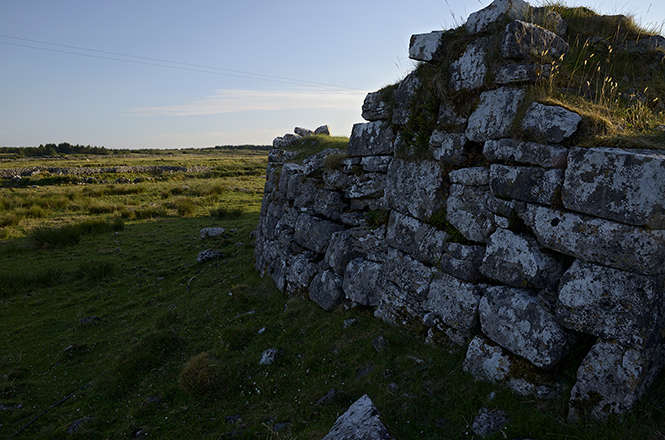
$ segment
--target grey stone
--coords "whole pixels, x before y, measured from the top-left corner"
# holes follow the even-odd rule
[[[505,18],[516,19],[525,17],[529,14],[530,7],[528,3],[521,0],[495,0],[487,7],[479,11],[470,14],[464,26],[470,34],[475,34],[489,29],[494,24],[501,21]]]
[[[467,127],[465,133],[468,139],[477,142],[484,142],[490,139],[497,139],[507,137],[517,113],[518,109],[524,98],[524,90],[504,87],[498,89],[485,92],[480,95],[480,103],[476,109],[469,118]]]
[[[599,341],[592,348],[585,358],[577,372],[577,381],[571,391],[569,406],[568,421],[573,422],[590,417],[597,419],[604,419],[613,414],[624,414],[632,409],[654,381],[658,373],[663,368],[663,345],[658,345],[644,351],[627,348],[613,341]]]
[[[457,243],[448,243],[444,254],[436,264],[436,268],[442,273],[446,273],[462,280],[469,282],[477,282],[483,277],[479,270],[481,264],[485,253],[485,247],[477,245],[468,245]]]
[[[372,340],[371,344],[373,348],[379,352],[381,352],[387,349],[389,345],[388,341],[383,335],[379,335]]]
[[[325,262],[330,266],[333,271],[339,275],[343,275],[347,265],[353,259],[361,257],[363,254],[359,252],[354,246],[354,238],[351,230],[344,230],[332,234],[324,259]]]
[[[318,214],[332,220],[339,220],[343,212],[348,208],[348,204],[344,200],[343,196],[339,192],[326,190],[327,189],[321,189],[316,192],[316,196],[311,204],[311,207],[314,213]]]
[[[447,202],[447,212],[446,217],[447,221],[457,229],[466,239],[477,242],[483,242],[493,233],[496,228],[494,220],[494,215],[488,208],[493,197],[490,192],[488,186],[471,186],[456,184],[450,186],[450,192]]]
[[[506,199],[510,199],[545,205],[551,205],[560,204],[564,175],[564,171],[559,169],[545,169],[537,167],[521,167],[493,164],[490,168],[490,188],[495,196]]]
[[[446,243],[449,237],[448,234],[442,231],[438,231],[433,227],[422,222],[414,218],[393,210],[390,215],[386,231],[386,240],[387,244],[397,249],[405,252],[417,259],[431,264],[440,259],[444,251]]]
[[[261,356],[259,362],[260,365],[272,365],[283,355],[283,351],[276,348],[271,348],[264,351]]]
[[[286,134],[282,137],[276,137],[273,141],[273,149],[287,149],[293,145],[294,143],[302,138],[301,136],[294,134]]]
[[[665,328],[665,320],[663,307],[665,290],[662,277],[645,276],[582,262],[577,260],[568,270],[561,280],[556,311],[556,316],[563,325],[574,330],[595,335],[606,340],[615,340],[624,345],[640,350],[659,341]]]
[[[330,127],[327,125],[324,125],[317,127],[314,132],[314,134],[319,135],[323,135],[330,136],[331,134]]]
[[[363,395],[341,416],[337,420],[327,435],[321,440],[394,440],[381,420],[379,412],[371,400],[367,395]]]
[[[200,234],[200,235],[202,239],[215,237],[222,235],[226,230],[225,228],[219,227],[208,227],[210,228],[205,228],[201,229]]]
[[[559,252],[576,257],[589,262],[647,275],[657,275],[665,273],[665,230],[649,230],[597,218],[559,211],[534,205],[528,205],[520,212],[520,216],[533,231],[541,245]]]
[[[325,270],[316,274],[309,287],[309,298],[325,310],[330,311],[344,299],[344,293],[342,289],[342,279],[331,270]]]
[[[443,171],[439,162],[423,160],[418,162],[393,159],[388,168],[385,197],[389,205],[398,210],[420,220],[424,220],[438,210],[443,208],[445,201],[443,195]]]
[[[451,164],[456,165],[460,164],[466,160],[468,156],[466,149],[466,147],[468,140],[463,133],[447,133],[435,130],[430,137],[429,145],[435,159]]]
[[[225,257],[225,255],[223,252],[214,250],[213,249],[209,249],[199,253],[197,257],[197,262],[202,263],[204,263],[210,261],[219,259]]]
[[[563,273],[562,264],[541,251],[536,240],[529,236],[502,229],[498,229],[490,238],[480,271],[489,278],[496,280],[513,287],[543,288],[557,284]]]
[[[382,293],[382,286],[383,282],[382,273],[382,264],[362,258],[356,258],[348,263],[347,267],[344,273],[343,284],[343,290],[347,299],[359,304],[367,306],[375,306],[379,305]]]
[[[504,58],[513,59],[528,59],[533,56],[538,57],[547,56],[551,58],[556,59],[567,53],[569,48],[567,43],[560,37],[554,33],[540,27],[531,23],[527,23],[519,20],[515,20],[506,26],[506,30],[502,38],[501,47],[501,54]]]
[[[395,137],[391,127],[386,121],[375,121],[371,122],[354,124],[348,146],[347,153],[350,157],[359,156],[385,155],[393,153],[393,144]]]
[[[551,143],[559,143],[575,133],[582,118],[576,113],[559,106],[550,106],[534,102],[529,106],[521,124],[523,129]]]
[[[360,162],[360,165],[365,172],[369,173],[373,173],[377,172],[386,173],[393,156],[373,156],[363,157]]]
[[[488,168],[478,167],[469,167],[451,171],[448,176],[452,184],[460,184],[470,186],[485,186],[489,185],[489,180],[490,174]]]
[[[644,225],[656,229],[665,229],[665,152],[661,151],[612,149],[608,148],[572,148],[570,154],[563,192],[563,203],[567,208],[595,216],[633,225]]]
[[[473,421],[472,426],[473,432],[482,438],[486,438],[496,434],[508,424],[508,419],[504,411],[498,410],[490,410],[486,408],[481,408]]]
[[[559,362],[568,351],[568,339],[562,327],[557,323],[555,318],[540,305],[534,295],[526,290],[502,286],[492,286],[487,289],[479,304],[479,310],[481,326],[484,333],[495,342],[512,352],[523,357],[536,366],[547,369],[551,368]]]
[[[479,39],[467,45],[467,48],[460,58],[454,61],[450,65],[450,86],[454,91],[467,90],[473,90],[483,86],[488,69],[486,58],[487,58],[487,52],[486,47],[489,43],[487,39]]]
[[[443,42],[444,31],[432,31],[431,33],[425,34],[416,34],[411,36],[409,48],[409,58],[414,60],[427,62],[436,61],[441,61],[444,55],[443,50],[445,46]]]
[[[269,152],[269,156],[268,157],[269,163],[284,163],[289,161],[293,159],[297,154],[297,153],[290,151],[286,151],[282,149],[276,148]]]
[[[559,13],[547,7],[537,7],[532,9],[530,21],[561,36],[565,35],[567,30],[568,25]]]
[[[418,89],[423,83],[414,71],[401,81],[394,95],[395,106],[393,112],[392,123],[396,125],[404,125],[408,122],[410,115],[412,101],[415,96]]]
[[[299,127],[295,127],[294,129],[294,133],[299,136],[303,137],[307,137],[312,135],[315,133],[311,130],[306,128]]]
[[[495,74],[495,82],[500,85],[507,85],[529,83],[534,83],[549,78],[551,71],[551,66],[547,64],[509,64],[500,67]]]
[[[342,226],[327,220],[323,220],[304,213],[297,218],[295,226],[295,233],[294,240],[302,246],[320,254],[325,252],[332,234],[343,229]]]
[[[309,156],[303,160],[302,168],[303,172],[306,176],[309,176],[316,173],[320,174],[324,168],[329,157],[334,156],[339,156],[343,157],[346,156],[346,151],[334,148],[329,148],[322,151],[316,153]]]
[[[385,174],[381,173],[369,173],[359,177],[349,186],[345,192],[345,197],[352,199],[379,198],[384,196],[386,189],[386,182],[387,178]]]
[[[541,144],[530,142],[522,142],[507,138],[496,140],[489,140],[484,143],[483,153],[486,158],[491,161],[512,161],[530,165],[536,165],[545,168],[556,168],[554,169],[566,168],[568,157],[568,149],[561,146]]]
[[[469,334],[478,324],[478,306],[482,293],[481,289],[476,285],[465,282],[446,274],[440,274],[431,281],[427,300],[424,309],[440,317],[443,323],[448,326],[465,332]]]
[[[295,255],[290,257],[287,263],[285,275],[285,282],[284,291],[290,295],[300,294],[306,291],[315,275],[319,269],[318,265],[313,262],[314,255],[310,252],[307,252]]]
[[[445,102],[441,104],[439,109],[437,122],[437,126],[442,127],[446,127],[446,131],[464,131],[467,122],[467,118],[462,117],[457,114],[453,106],[449,102]]]
[[[380,90],[378,91],[367,94],[362,105],[362,117],[368,121],[373,121],[388,120],[391,115],[391,106],[386,100],[386,93]]]

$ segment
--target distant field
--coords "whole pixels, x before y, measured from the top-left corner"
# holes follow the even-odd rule
[[[369,394],[397,439],[471,439],[469,425],[482,406],[506,410],[511,424],[496,438],[579,439],[663,439],[662,421],[665,417],[665,385],[662,378],[633,414],[599,425],[592,423],[571,426],[564,423],[565,399],[537,403],[486,383],[475,382],[460,369],[464,353],[456,348],[423,345],[424,335],[417,323],[408,329],[388,326],[374,318],[371,310],[343,305],[329,314],[304,297],[287,298],[253,270],[253,233],[259,218],[267,159],[267,151],[213,150],[202,153],[165,152],[155,156],[53,159],[21,162],[23,166],[95,166],[175,164],[212,167],[208,173],[95,174],[93,181],[84,184],[80,176],[38,174],[0,183],[0,438],[37,439],[83,438],[238,439],[321,439],[342,412],[362,394]],[[277,347],[283,354],[273,366],[258,365],[263,350]],[[196,256],[209,248],[224,253],[220,259],[199,263]],[[200,238],[203,227],[224,227],[226,232],[215,238]],[[566,386],[573,384],[574,369],[563,380]],[[16,168],[16,163],[2,162],[1,167]],[[113,183],[123,177],[134,183]]]

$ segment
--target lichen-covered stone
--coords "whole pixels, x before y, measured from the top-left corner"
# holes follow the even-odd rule
[[[551,70],[551,66],[546,64],[509,64],[500,67],[495,74],[495,82],[500,85],[508,85],[528,83],[534,83],[549,78]]]
[[[556,316],[564,326],[580,332],[591,334],[607,340],[615,340],[625,346],[630,346],[638,350],[662,340],[662,333],[665,328],[664,306],[665,288],[662,277],[647,276],[582,262],[577,260],[564,275],[561,280],[556,311]]]
[[[393,143],[395,138],[391,125],[384,121],[376,121],[372,122],[354,124],[349,141],[347,152],[350,157],[361,156],[385,155],[393,153]]]
[[[432,280],[429,288],[429,292],[426,303],[424,307],[427,311],[431,312],[440,317],[444,324],[450,327],[469,333],[478,325],[478,306],[482,293],[481,288],[477,285],[465,282],[446,274],[440,274]]]
[[[663,368],[663,346],[660,345],[641,351],[625,347],[613,341],[599,341],[592,348],[585,358],[577,372],[577,381],[571,391],[569,406],[568,421],[573,422],[590,417],[598,419],[604,419],[613,414],[623,414],[632,409],[654,381],[658,373]]]
[[[449,173],[449,178],[452,184],[460,184],[470,186],[485,186],[489,185],[490,172],[488,168],[480,167],[470,167],[466,168],[462,168],[458,170],[454,170]]]
[[[546,169],[538,167],[521,167],[493,164],[490,168],[490,188],[496,197],[546,205],[559,204],[561,199],[561,190],[564,178],[564,171],[559,169]]]
[[[557,35],[562,36],[566,33],[568,25],[559,13],[548,7],[537,7],[533,9],[532,7],[530,21],[557,34]]]
[[[473,90],[481,87],[484,83],[488,68],[486,59],[487,55],[486,46],[489,44],[487,39],[479,39],[468,45],[461,57],[450,64],[450,86],[454,91],[467,90]]]
[[[389,120],[391,113],[391,106],[385,99],[385,94],[381,91],[376,91],[366,95],[362,107],[362,117],[367,121],[372,121]]]
[[[298,154],[292,151],[287,151],[279,148],[275,148],[269,152],[268,159],[269,163],[282,164],[291,160]]]
[[[302,246],[320,254],[325,252],[332,234],[343,229],[341,225],[325,220],[314,217],[304,213],[297,218],[294,228],[295,230],[294,240]]]
[[[557,169],[566,168],[569,149],[561,146],[541,144],[530,142],[523,142],[514,140],[510,138],[504,138],[497,140],[489,140],[484,143],[483,154],[489,161],[512,161],[530,165],[534,165],[546,168],[555,168]]]
[[[386,189],[386,175],[382,173],[368,173],[357,178],[347,189],[344,194],[346,198],[354,199],[379,198],[383,196]]]
[[[476,109],[469,118],[467,127],[465,133],[467,138],[475,142],[484,142],[491,139],[497,139],[506,137],[509,135],[511,127],[517,114],[518,108],[524,98],[524,90],[520,89],[502,87],[498,89],[484,92],[480,96],[480,103]]]
[[[477,242],[483,242],[493,233],[496,228],[494,220],[494,214],[488,210],[493,198],[491,194],[488,186],[471,186],[456,184],[450,186],[450,193],[447,200],[446,217],[447,221],[457,229],[466,239]]]
[[[533,231],[541,245],[565,254],[574,256],[586,261],[646,275],[657,275],[665,273],[665,230],[649,230],[597,218],[552,209],[534,205],[528,205],[520,212],[520,216]]]
[[[346,298],[356,303],[367,306],[378,306],[380,302],[383,292],[382,264],[362,258],[357,258],[350,261],[345,270],[343,280],[343,290]]]
[[[489,241],[480,271],[489,278],[514,287],[543,288],[557,284],[563,273],[563,266],[551,256],[542,252],[534,238],[503,229],[499,229],[489,237]]]
[[[478,282],[483,276],[479,270],[481,264],[485,253],[485,247],[480,245],[471,245],[456,243],[447,243],[445,246],[445,251],[440,260],[435,261],[436,267],[439,272],[446,273],[462,280],[469,282]]]
[[[325,310],[331,310],[344,299],[344,293],[342,289],[342,279],[331,270],[319,271],[312,281],[309,287],[309,298]]]
[[[582,118],[576,113],[559,106],[546,105],[535,102],[529,106],[525,115],[522,121],[522,128],[536,136],[542,138],[548,142],[557,143],[561,142],[575,133]]]
[[[422,84],[421,79],[413,72],[405,77],[400,83],[397,88],[394,95],[395,106],[394,107],[392,119],[392,123],[396,125],[405,125],[409,120],[411,108],[411,104],[415,96],[418,89]]]
[[[467,118],[458,115],[451,103],[443,102],[439,109],[437,121],[437,126],[441,127],[445,127],[448,132],[463,132],[467,122]]]
[[[557,322],[555,318],[540,305],[535,295],[526,290],[502,286],[492,286],[487,289],[479,304],[479,312],[482,331],[492,340],[510,351],[525,358],[536,366],[547,369],[551,368],[559,362],[568,351],[568,339],[563,329]]]
[[[417,162],[394,159],[389,165],[385,190],[385,197],[389,205],[398,210],[420,220],[424,220],[438,210],[443,208],[445,201],[443,195],[443,172],[439,162],[425,160]]]
[[[392,154],[391,156],[373,156],[361,157],[360,165],[365,172],[369,173],[373,173],[377,172],[386,173],[389,165],[393,158]]]
[[[525,17],[529,14],[530,8],[529,4],[521,0],[495,0],[487,7],[479,11],[470,14],[465,25],[466,30],[471,34],[475,34],[489,29],[494,24],[501,21],[505,18],[515,19]]]
[[[348,209],[348,205],[341,194],[336,191],[330,191],[325,189],[321,189],[316,192],[316,196],[311,205],[313,212],[317,214],[332,220],[339,220],[343,212]]]
[[[460,164],[466,160],[468,156],[466,149],[466,147],[468,140],[463,133],[448,133],[435,130],[430,138],[429,145],[435,159],[451,164],[456,165]]]
[[[367,395],[363,395],[343,414],[339,417],[329,432],[322,440],[351,440],[356,439],[361,440],[394,440],[381,420],[379,412],[371,400]]]
[[[433,227],[422,222],[414,218],[393,210],[390,215],[386,231],[386,240],[387,244],[410,255],[415,258],[429,263],[433,263],[441,258],[448,238],[448,234],[442,231],[438,231]]]
[[[285,275],[285,284],[284,291],[291,295],[303,292],[307,289],[318,270],[317,264],[313,262],[314,254],[307,252],[291,256],[287,263]]]
[[[320,175],[324,168],[327,160],[332,156],[338,156],[342,157],[346,156],[346,151],[334,148],[329,148],[308,156],[308,157],[303,160],[302,168],[304,175],[309,176],[315,174]]]
[[[501,54],[504,58],[511,59],[528,59],[533,56],[536,57],[548,56],[555,59],[567,53],[569,46],[563,39],[554,33],[540,27],[534,24],[516,20],[506,26],[505,32],[502,38],[501,47]]]
[[[599,217],[634,225],[644,225],[656,229],[665,229],[665,151],[629,150],[606,148],[572,148],[569,157],[569,165],[564,183],[563,196],[563,205],[570,209]]]
[[[443,42],[443,31],[435,31],[425,34],[415,34],[411,36],[409,48],[409,58],[414,60],[427,62],[436,61],[441,61],[444,55],[443,50],[445,46]]]

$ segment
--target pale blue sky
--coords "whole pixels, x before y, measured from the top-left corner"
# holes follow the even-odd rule
[[[247,144],[270,144],[273,138],[292,131],[295,126],[314,128],[327,123],[335,134],[349,136],[353,122],[361,122],[360,109],[365,94],[399,80],[415,66],[408,58],[408,44],[411,34],[454,27],[463,23],[470,13],[489,5],[490,0],[457,1],[453,0],[338,0],[334,2],[291,0],[180,0],[1,0],[0,11],[0,146],[35,146],[42,143],[65,142],[120,148],[179,148]],[[566,4],[587,6],[601,13],[632,13],[645,25],[661,26],[665,21],[665,2],[644,0],[612,4],[596,0]]]

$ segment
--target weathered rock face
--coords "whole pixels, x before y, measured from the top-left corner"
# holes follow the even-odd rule
[[[598,339],[581,366],[570,395],[570,419],[627,412],[639,400],[665,362],[665,155],[661,152],[572,146],[582,117],[562,107],[530,102],[525,88],[557,70],[557,57],[568,49],[561,38],[567,26],[558,15],[546,8],[533,8],[519,0],[499,0],[468,18],[464,45],[449,45],[452,34],[437,31],[412,37],[409,55],[437,70],[434,78],[417,69],[396,85],[368,94],[361,111],[367,122],[354,125],[346,151],[327,149],[295,163],[295,153],[288,151],[289,142],[311,133],[304,128],[277,140],[269,161],[256,243],[256,269],[289,295],[306,295],[327,311],[345,302],[373,308],[375,316],[397,325],[420,320],[427,327],[429,340],[447,338],[451,343],[468,347],[464,368],[477,378],[503,384],[522,395],[548,399],[566,389],[555,381],[564,358],[582,333]],[[447,87],[443,98],[432,103],[429,88]],[[466,106],[449,98],[463,96]]]
[[[379,412],[371,400],[367,395],[363,395],[341,416],[337,420],[327,435],[321,440],[392,440],[393,438],[381,420]]]

